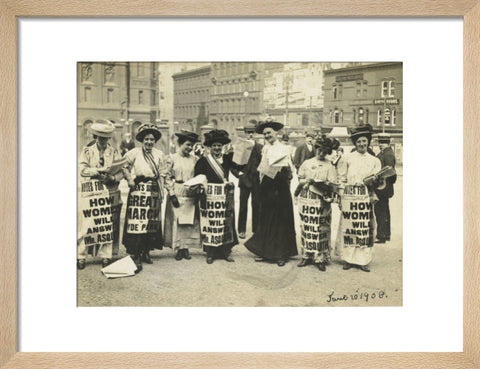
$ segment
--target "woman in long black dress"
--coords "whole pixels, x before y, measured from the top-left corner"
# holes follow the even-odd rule
[[[224,193],[233,194],[234,188],[234,184],[228,181],[229,171],[235,171],[233,161],[232,163],[233,153],[226,154],[222,154],[222,149],[224,145],[231,142],[226,131],[222,130],[213,130],[205,134],[205,139],[204,146],[210,147],[210,153],[200,158],[196,164],[194,172],[195,176],[202,174],[206,176],[208,184],[222,184]],[[226,211],[231,215],[224,220],[229,224],[224,228],[229,230],[228,238],[226,234],[221,245],[217,246],[211,246],[205,245],[205,237],[203,247],[207,254],[207,263],[212,264],[215,259],[224,259],[229,262],[235,261],[230,255],[232,247],[238,244],[238,239],[235,229],[234,204],[227,201],[227,207]],[[219,220],[212,217],[212,221]]]
[[[292,165],[289,148],[278,141],[276,132],[283,128],[283,124],[277,122],[267,121],[259,124],[256,129],[257,133],[263,133],[265,140],[265,145],[262,152],[262,159],[258,168],[260,175],[260,202],[259,221],[257,231],[245,244],[246,248],[257,256],[256,261],[270,260],[277,262],[278,266],[284,266],[289,257],[294,256],[298,254],[296,243],[293,207],[290,189],[290,181],[292,177]]]

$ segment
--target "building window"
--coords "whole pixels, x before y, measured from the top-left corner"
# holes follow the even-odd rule
[[[363,125],[365,122],[365,111],[361,106],[358,110],[358,121],[359,125]]]
[[[388,96],[390,97],[394,97],[395,95],[395,82],[393,81],[389,81],[389,87]]]
[[[367,94],[367,82],[365,81],[361,81],[363,82],[357,82],[356,85],[356,97],[365,97]]]
[[[383,110],[379,109],[377,111],[377,126],[380,126],[382,123],[382,111]]]
[[[84,102],[90,102],[91,100],[91,88],[89,87],[85,87],[84,90]]]
[[[339,85],[334,85],[333,88],[333,99],[335,100],[342,99],[342,86],[341,84]]]
[[[357,123],[356,111],[357,110],[353,109],[353,122],[356,123]]]
[[[113,103],[113,91],[114,93],[113,89],[109,88],[108,90],[107,88],[107,95],[106,97],[107,103]]]
[[[387,97],[388,95],[388,81],[383,81],[382,84],[382,91],[381,96],[383,97]]]
[[[334,117],[334,123],[336,124],[340,123],[340,111],[336,110],[335,110],[333,115]]]
[[[388,97],[394,97],[395,95],[395,81],[393,80],[382,81],[382,95],[381,95],[383,98]]]
[[[365,123],[369,123],[369,110],[367,109],[365,109]]]
[[[138,104],[140,105],[144,104],[144,92],[142,91],[138,91]]]
[[[394,126],[395,126],[396,122],[396,110],[392,110],[391,113],[391,125]]]

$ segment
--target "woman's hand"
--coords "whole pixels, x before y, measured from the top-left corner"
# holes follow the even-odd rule
[[[180,207],[180,204],[176,195],[171,195],[170,198],[171,204],[172,202],[173,207],[178,208]]]
[[[110,184],[111,184],[115,183],[115,177],[113,175],[109,174],[105,174],[105,183]]]
[[[129,188],[133,188],[135,187],[135,183],[133,179],[131,178],[129,179],[128,180],[128,184]]]

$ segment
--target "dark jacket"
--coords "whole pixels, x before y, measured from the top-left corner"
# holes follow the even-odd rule
[[[396,162],[394,152],[390,146],[379,152],[377,156],[381,163],[382,167],[389,166],[395,169]],[[394,193],[393,185],[396,181],[397,177],[396,175],[393,176],[386,179],[386,186],[384,190],[376,190],[377,196],[391,198]]]
[[[125,141],[127,140],[122,140],[120,146],[121,155],[123,156],[125,153],[135,148],[135,142],[132,140],[130,140],[130,142]]]
[[[197,162],[194,169],[194,175],[196,176],[200,174],[204,174],[206,176],[209,183],[223,183],[223,179],[219,178],[214,169],[213,170],[208,161],[206,156],[202,156]],[[236,176],[234,168],[235,164],[232,161],[233,153],[228,154],[223,154],[223,162],[220,166],[223,170],[224,179],[228,182],[229,177],[229,173],[232,172]]]
[[[239,180],[238,184],[240,188],[241,187],[251,188],[254,186],[259,184],[259,174],[257,169],[260,163],[262,154],[262,150],[263,146],[256,142],[253,148],[248,161],[241,169],[243,172],[243,174],[239,176]]]
[[[297,170],[299,169],[299,168],[305,160],[312,158],[315,156],[315,149],[312,143],[311,147],[312,145],[312,150],[310,151],[306,143],[305,143],[300,146],[299,146],[295,152],[294,159],[293,157],[293,162]]]

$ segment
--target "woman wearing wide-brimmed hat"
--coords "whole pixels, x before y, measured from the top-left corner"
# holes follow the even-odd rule
[[[345,262],[343,269],[347,270],[354,266],[366,272],[370,271],[368,265],[372,260],[375,235],[375,217],[373,209],[373,203],[375,199],[373,188],[367,187],[364,183],[364,179],[379,172],[381,168],[380,160],[367,152],[372,138],[372,127],[367,124],[355,128],[351,134],[351,139],[355,147],[355,151],[341,158],[337,167],[339,180],[345,184],[344,188],[340,190],[340,199],[341,215],[338,236],[336,242],[336,251]]]
[[[81,177],[81,184],[79,198],[79,235],[77,265],[80,270],[86,266],[86,258],[88,254],[103,258],[102,265],[107,266],[114,255],[118,254],[119,242],[119,232],[120,212],[122,204],[120,191],[118,187],[119,182],[123,176],[121,170],[112,170],[112,164],[121,158],[118,152],[109,142],[113,136],[115,128],[113,124],[105,120],[94,121],[90,129],[95,141],[84,147],[81,153],[79,165],[79,173]],[[103,224],[105,228],[109,227],[109,230],[95,231],[99,228],[94,222],[93,209],[99,211],[99,199],[102,204],[101,211],[108,215],[108,222]],[[107,197],[110,203],[104,203]]]
[[[166,157],[162,152],[154,147],[155,143],[161,138],[161,133],[155,125],[146,123],[140,126],[136,135],[136,140],[142,143],[142,147],[135,148],[127,152],[124,157],[127,163],[124,173],[130,188],[127,205],[123,238],[123,243],[137,266],[137,272],[142,271],[142,261],[151,264],[150,250],[163,248],[161,213],[161,205],[163,196],[166,164]],[[131,174],[133,169],[135,176]]]
[[[260,209],[259,220],[256,232],[245,244],[246,248],[257,256],[256,261],[273,261],[283,267],[289,258],[298,254],[296,243],[293,208],[290,186],[293,164],[291,160],[289,148],[280,142],[277,137],[277,132],[284,127],[282,123],[270,121],[263,121],[256,128],[256,132],[264,135],[265,143],[263,148],[261,161],[258,168],[260,179]]]
[[[336,184],[337,180],[336,171],[327,156],[332,154],[332,150],[334,146],[334,142],[328,138],[317,138],[314,143],[316,156],[303,162],[298,171],[299,185],[298,207],[300,214],[300,219],[302,259],[297,267],[305,267],[311,260],[317,266],[320,271],[326,271],[326,265],[330,258],[331,219],[332,185]]]
[[[214,240],[216,241],[209,240],[205,232],[202,231],[203,247],[207,254],[207,263],[212,264],[215,259],[224,259],[229,262],[235,261],[230,255],[232,247],[238,244],[238,240],[235,228],[234,203],[233,201],[234,185],[228,181],[229,172],[236,173],[235,165],[232,161],[233,153],[226,154],[222,154],[223,146],[231,142],[228,133],[223,130],[213,130],[205,134],[205,138],[204,145],[210,149],[210,153],[200,158],[195,166],[195,176],[202,174],[206,176],[209,185],[214,184],[218,186],[209,186],[219,188],[219,192],[226,196],[224,203],[224,208],[219,210],[218,214],[223,215],[220,219],[207,210],[203,219],[217,223],[218,222],[222,223],[223,231],[223,241]]]
[[[191,259],[189,249],[201,247],[200,221],[198,205],[198,188],[188,187],[183,184],[193,178],[194,174],[195,165],[198,159],[193,153],[193,147],[199,141],[199,137],[197,133],[184,130],[176,134],[178,146],[177,152],[168,156],[166,169],[165,186],[168,192],[165,217],[165,246],[172,248],[176,253],[175,259],[179,261],[183,259],[187,260]]]

